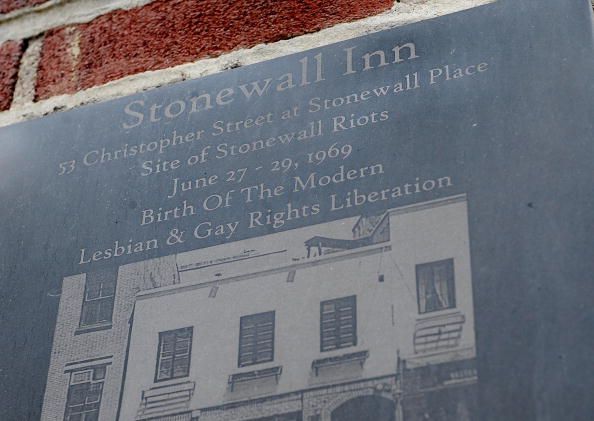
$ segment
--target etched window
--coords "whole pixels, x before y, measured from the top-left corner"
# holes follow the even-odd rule
[[[455,295],[454,264],[453,259],[448,259],[417,265],[416,268],[417,288],[418,300],[418,309],[420,314],[447,309],[455,307]]]
[[[117,268],[88,273],[86,276],[85,289],[82,309],[80,323],[81,328],[101,324],[108,324],[112,322],[112,318],[115,296],[117,273]]]
[[[192,326],[180,329],[168,331],[159,333],[159,340],[157,362],[157,367],[155,381],[161,381],[185,377],[189,375],[193,330]]]
[[[321,302],[320,311],[320,323],[321,350],[322,352],[354,346],[357,344],[356,319],[356,296],[345,297]]]
[[[274,357],[274,337],[275,311],[263,313],[241,317],[240,324],[239,352],[238,363],[239,368],[255,364],[273,361]]]
[[[78,371],[71,373],[70,382],[67,398],[66,409],[64,419],[66,421],[97,421],[99,418],[99,411],[101,402],[103,387],[106,375],[106,366],[92,368]]]

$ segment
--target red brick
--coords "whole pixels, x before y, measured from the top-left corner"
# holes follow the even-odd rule
[[[59,94],[68,93],[98,85],[129,75],[145,71],[166,68],[205,57],[218,55],[239,48],[250,47],[260,43],[276,41],[315,31],[340,23],[376,14],[387,9],[393,4],[393,0],[219,0],[158,0],[143,7],[130,10],[120,10],[102,16],[88,23],[78,25],[73,28],[63,28],[48,32],[42,53],[37,82],[37,98],[43,99]]]
[[[21,8],[33,6],[41,4],[46,2],[49,0],[0,0],[0,14],[4,14]]]
[[[36,97],[46,98],[56,94],[68,93],[72,93],[77,91],[79,84],[76,78],[79,72],[77,68],[78,62],[77,54],[75,49],[77,41],[78,31],[75,27],[67,27],[62,29],[52,30],[45,34],[44,42],[38,67],[37,76],[37,88]]]
[[[23,41],[9,41],[0,45],[0,111],[7,110],[10,106],[12,101],[15,85],[17,80],[20,61],[23,51]]]

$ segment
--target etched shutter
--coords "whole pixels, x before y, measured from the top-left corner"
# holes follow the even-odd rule
[[[264,313],[242,317],[240,323],[239,367],[271,361],[274,359],[274,330],[275,316],[274,312]]]
[[[356,345],[357,341],[356,332],[356,296],[348,297],[326,301],[321,303],[321,352],[330,350],[344,348]]]

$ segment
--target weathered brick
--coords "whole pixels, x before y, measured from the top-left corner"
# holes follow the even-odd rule
[[[46,2],[49,0],[0,0],[0,14],[4,14],[19,9],[26,7],[29,7],[41,4]]]
[[[24,45],[22,41],[9,41],[0,45],[0,112],[9,108],[13,97],[14,88],[17,80],[20,60],[23,52]]]
[[[201,0],[158,0],[145,6],[129,10],[120,10],[102,16],[88,23],[52,31],[47,34],[39,68],[37,88],[37,98],[42,99],[87,88],[140,72],[171,67],[205,57],[218,55],[239,48],[250,47],[260,43],[276,41],[315,31],[340,23],[376,14],[387,9],[393,4],[393,0],[261,0]]]
[[[76,40],[78,32],[75,27],[67,27],[50,31],[46,33],[39,63],[38,68],[36,90],[36,98],[46,98],[56,94],[71,93],[76,92],[78,85],[78,80],[75,79],[79,72],[77,70],[78,58],[76,47],[77,43]]]

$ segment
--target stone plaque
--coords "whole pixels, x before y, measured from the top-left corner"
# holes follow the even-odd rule
[[[550,1],[501,2],[301,53],[53,115],[0,129],[0,242],[1,404],[3,420],[406,420],[484,420],[589,419],[594,375],[592,328],[594,193],[592,24],[587,0],[571,7]]]

